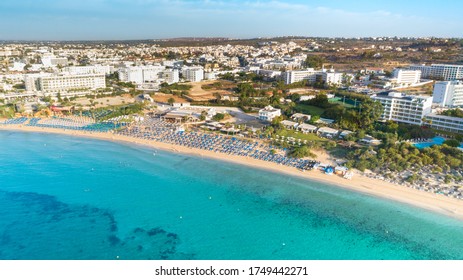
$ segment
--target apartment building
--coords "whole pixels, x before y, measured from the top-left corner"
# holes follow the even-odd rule
[[[421,125],[425,116],[431,112],[432,101],[432,97],[406,95],[399,92],[391,92],[387,93],[383,93],[371,96],[372,100],[379,101],[383,106],[384,110],[381,116],[381,120],[385,121],[388,120],[417,125]]]
[[[412,65],[407,68],[413,70],[420,70],[422,78],[439,78],[445,80],[454,80],[463,79],[463,65],[438,64],[433,64],[429,66],[423,65]]]
[[[167,69],[161,72],[161,78],[164,79],[165,82],[169,84],[178,83],[179,81],[179,71],[176,69]]]
[[[202,67],[186,67],[182,68],[182,74],[184,79],[191,82],[198,82],[203,80],[204,78],[204,71]]]
[[[443,107],[463,107],[463,82],[459,81],[441,81],[435,83],[433,93],[433,102]]]

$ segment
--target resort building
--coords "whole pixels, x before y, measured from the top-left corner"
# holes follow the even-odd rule
[[[377,145],[381,144],[381,140],[379,140],[369,135],[366,135],[365,137],[359,140],[359,143],[363,144],[372,145]]]
[[[381,120],[385,121],[389,120],[416,125],[421,125],[425,115],[431,113],[432,97],[422,96],[408,96],[399,92],[390,92],[371,96],[372,100],[379,101],[383,106],[384,110],[381,116]]]
[[[435,113],[431,114],[427,114],[425,118],[428,123],[429,123],[430,127],[435,129],[453,132],[455,133],[459,133],[463,134],[463,118],[454,117],[442,115],[434,114]]]
[[[332,138],[336,136],[339,132],[338,130],[328,127],[321,127],[317,130],[317,134],[323,137],[330,138]]]
[[[317,127],[316,126],[304,123],[302,125],[301,123],[298,127],[299,130],[304,133],[314,133],[317,129]]]
[[[111,72],[111,66],[107,65],[92,65],[90,66],[71,66],[63,68],[63,72],[67,73],[71,75],[75,75],[94,74],[102,74],[109,75]]]
[[[285,128],[290,129],[296,129],[298,127],[298,123],[296,122],[291,121],[287,120],[283,120],[282,122],[281,120],[281,123]]]
[[[304,114],[300,113],[296,113],[292,115],[291,118],[292,119],[296,121],[303,121],[301,122],[309,121],[311,119],[311,115]]]
[[[274,108],[271,106],[267,106],[264,108],[259,110],[259,119],[265,121],[271,121],[276,117],[281,116],[281,110],[279,109]]]
[[[435,83],[433,93],[433,103],[437,104],[443,107],[459,107],[463,106],[463,82],[459,81],[441,81]]]
[[[285,83],[286,84],[290,84],[298,82],[305,80],[311,83],[315,82],[316,80],[316,75],[319,71],[315,71],[313,68],[309,68],[305,70],[289,71],[283,73],[283,79]]]
[[[202,67],[186,67],[182,68],[182,74],[184,79],[191,82],[198,82],[203,80],[204,78],[204,71]]]
[[[439,78],[445,80],[452,80],[463,79],[463,65],[436,64],[432,64],[431,66],[421,65],[412,65],[407,68],[414,70],[420,70],[422,78],[433,78],[437,79]]]
[[[392,83],[393,83],[399,86],[408,86],[416,84],[420,82],[421,74],[421,70],[412,70],[400,69],[398,68],[393,70],[393,79],[391,79]]]
[[[148,66],[133,66],[120,68],[118,71],[119,76],[119,80],[125,82],[132,82],[140,85],[147,82],[156,82],[159,78],[161,76],[161,72],[165,70],[165,66],[157,65],[150,65]]]
[[[349,135],[353,133],[353,131],[348,130],[344,130],[340,133],[339,137],[343,139],[344,139]]]
[[[333,119],[324,118],[320,118],[316,121],[315,122],[315,123],[323,125],[330,125],[334,123],[336,121]]]
[[[105,78],[105,74],[97,74],[75,75],[46,75],[48,74],[31,75],[27,74],[25,78],[26,91],[56,92],[79,89],[80,90],[85,90],[104,88],[106,87]]]

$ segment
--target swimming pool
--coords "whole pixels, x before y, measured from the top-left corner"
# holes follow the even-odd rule
[[[446,139],[442,137],[438,136],[432,138],[430,142],[416,143],[413,145],[419,149],[428,148],[426,147],[431,147],[433,145],[442,145],[443,143]]]
[[[429,147],[433,145],[442,145],[443,143],[446,139],[442,137],[438,136],[437,136],[433,138],[432,138],[430,142],[417,143],[413,144],[413,145],[419,149],[421,149]],[[459,147],[463,149],[463,144]]]

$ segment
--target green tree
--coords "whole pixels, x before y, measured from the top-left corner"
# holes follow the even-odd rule
[[[217,113],[217,114],[213,116],[213,120],[218,121],[220,121],[224,119],[225,118],[225,114],[221,113]]]
[[[320,56],[312,55],[308,55],[305,61],[305,65],[310,68],[314,68],[317,69],[322,68],[324,62],[324,58]]]
[[[273,117],[271,124],[272,122],[272,125],[275,129],[276,130],[283,128],[283,124],[282,126],[281,122],[283,119],[283,117],[282,116],[278,116],[274,118]]]
[[[463,118],[463,110],[458,108],[454,109],[447,110],[442,112],[441,115],[449,116],[454,117]]]
[[[444,144],[445,144],[451,147],[459,147],[460,144],[458,140],[452,139],[451,139],[444,141],[443,145]]]
[[[173,105],[173,104],[175,101],[175,99],[171,97],[167,100],[168,104]]]
[[[291,150],[289,154],[290,157],[298,158],[309,157],[315,158],[317,156],[311,152],[308,146],[304,145],[302,146],[296,147]]]
[[[200,120],[203,121],[206,119],[207,113],[206,111],[202,111],[200,116]]]

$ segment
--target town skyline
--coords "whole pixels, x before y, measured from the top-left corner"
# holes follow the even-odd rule
[[[262,37],[297,36],[310,37],[345,37],[349,38],[362,37],[462,37],[461,28],[463,21],[457,14],[463,7],[462,3],[450,1],[446,4],[423,1],[390,1],[387,5],[365,1],[356,1],[354,5],[345,1],[332,1],[328,3],[321,1],[192,1],[180,0],[174,1],[156,0],[134,1],[120,0],[78,1],[13,1],[7,0],[0,3],[0,24],[10,27],[0,31],[0,40],[49,40],[53,41],[80,40],[128,40],[161,39],[188,37],[222,37],[244,39]]]

